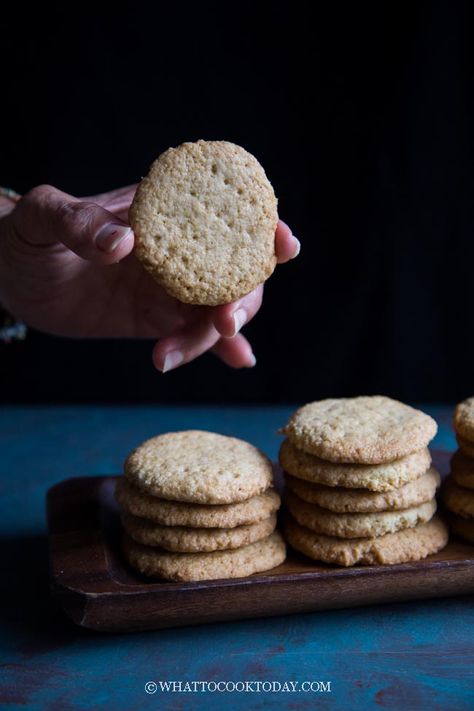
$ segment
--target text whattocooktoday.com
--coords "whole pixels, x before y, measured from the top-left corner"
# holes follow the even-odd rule
[[[267,681],[191,681],[163,680],[161,681],[148,681],[144,686],[146,694],[165,693],[203,693],[207,692],[214,693],[279,693],[332,693],[331,681]]]

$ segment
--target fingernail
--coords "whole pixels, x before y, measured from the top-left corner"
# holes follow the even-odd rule
[[[176,350],[170,352],[166,354],[162,371],[163,374],[175,368],[183,362],[184,358],[183,354],[180,350]]]
[[[102,228],[96,237],[95,241],[98,248],[103,251],[109,253],[113,252],[118,246],[131,232],[131,228],[126,225],[114,223],[109,223]]]
[[[255,355],[252,353],[246,366],[247,368],[251,368],[255,366],[257,361]]]
[[[247,313],[245,309],[240,308],[235,311],[233,315],[234,325],[234,332],[231,336],[235,336],[240,330],[247,321]]]
[[[293,238],[295,245],[294,253],[292,257],[293,258],[297,257],[299,255],[301,248],[301,244],[299,240],[293,235]]]

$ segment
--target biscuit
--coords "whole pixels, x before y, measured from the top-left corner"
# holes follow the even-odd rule
[[[207,552],[219,550],[232,549],[244,546],[269,536],[274,531],[276,524],[276,518],[275,514],[259,522],[227,529],[223,528],[195,528],[176,526],[160,526],[151,521],[123,512],[121,516],[122,526],[130,537],[137,542],[149,546],[157,546],[172,552]]]
[[[343,463],[378,464],[393,461],[425,447],[437,432],[437,424],[429,415],[385,396],[364,396],[354,398],[328,399],[310,403],[302,407],[292,415],[283,430],[294,446],[328,461]]]
[[[147,576],[156,577],[177,581],[198,581],[202,580],[238,578],[269,570],[284,562],[286,555],[286,546],[281,535],[276,531],[269,536],[249,545],[234,549],[204,553],[170,553],[156,548],[144,546],[135,542],[128,537],[124,537],[123,548],[125,556],[131,566]]]
[[[138,517],[145,518],[158,524],[169,526],[183,526],[199,528],[231,528],[258,522],[269,517],[273,513],[277,511],[280,505],[280,498],[277,492],[271,488],[258,495],[238,503],[214,505],[196,504],[170,501],[142,493],[138,488],[129,483],[125,477],[119,477],[116,486],[116,498],[122,509]]]
[[[451,472],[456,483],[469,489],[474,489],[474,459],[465,455],[460,449],[453,456],[451,460]]]
[[[164,434],[148,440],[135,449],[127,458],[124,469],[128,481],[150,495],[175,501],[206,504],[227,504],[243,501],[264,492],[272,483],[272,466],[270,460],[254,446],[239,439],[209,432],[192,430]]]
[[[474,544],[474,519],[467,519],[452,513],[448,514],[448,521],[450,525],[451,530],[453,533],[469,542]]]
[[[474,458],[474,443],[467,439],[457,434],[456,439],[459,446],[463,453],[472,458]]]
[[[287,438],[280,447],[279,460],[283,469],[298,478],[332,487],[341,486],[345,488],[368,489],[372,491],[390,491],[418,478],[429,468],[431,461],[431,455],[426,447],[394,461],[383,464],[374,465],[354,464],[339,464],[326,461],[296,448]]]
[[[470,489],[460,486],[449,476],[442,487],[442,499],[445,506],[448,510],[464,518],[474,518],[474,491]]]
[[[289,516],[286,521],[284,529],[286,540],[296,550],[316,560],[343,566],[351,566],[359,564],[374,565],[378,564],[391,565],[420,560],[441,550],[448,542],[448,528],[439,517],[435,516],[430,522],[420,524],[415,527],[387,534],[378,538],[341,539],[316,533],[301,526]]]
[[[284,498],[284,502],[297,523],[318,533],[341,538],[369,538],[378,537],[427,522],[432,518],[436,510],[436,501],[434,500],[404,510],[390,511],[379,511],[371,513],[335,513],[304,501],[288,490]]]
[[[262,167],[252,155],[239,146],[225,141],[200,141],[193,143],[189,142],[167,150],[154,161],[147,176],[140,182],[129,212],[129,219],[136,238],[135,254],[154,278],[172,296],[183,302],[198,305],[216,305],[229,303],[247,294],[271,275],[276,265],[275,246],[275,231],[278,219],[276,197]]]
[[[434,467],[430,469],[417,479],[409,482],[401,487],[387,492],[374,492],[361,489],[335,488],[309,482],[287,475],[286,482],[289,489],[304,501],[315,504],[325,509],[339,513],[368,513],[381,511],[407,509],[429,501],[435,496],[436,490],[440,483],[440,476]]]
[[[472,443],[474,449],[474,397],[470,397],[457,405],[455,409],[453,427],[458,435]]]

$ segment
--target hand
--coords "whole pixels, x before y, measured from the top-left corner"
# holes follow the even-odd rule
[[[188,362],[210,349],[230,367],[251,367],[256,363],[250,344],[239,331],[257,312],[262,301],[263,285],[234,303],[215,307],[186,305],[171,297],[148,274],[133,254],[134,234],[127,222],[128,209],[137,186],[131,186],[81,200],[47,185],[36,187],[23,197],[11,211],[0,219],[0,301],[16,316],[38,330],[69,337],[146,338],[160,339],[153,349],[153,362],[162,373]],[[299,254],[299,242],[281,220],[275,233],[275,250],[279,264],[285,262]]]

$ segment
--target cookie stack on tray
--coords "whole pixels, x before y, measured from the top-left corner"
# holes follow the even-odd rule
[[[275,529],[280,497],[273,488],[272,464],[265,455],[252,445],[239,439],[202,431],[184,431],[161,435],[146,441],[131,453],[125,463],[125,475],[117,481],[116,496],[122,511],[121,519],[124,530],[123,547],[126,558],[132,567],[149,576],[181,581],[242,577],[273,568],[284,561],[286,553],[282,537]]]
[[[447,510],[452,531],[469,542],[474,543],[474,396],[460,403],[456,408],[454,418],[454,423],[459,449],[454,455],[451,461],[451,475],[447,477],[443,486],[443,502]]]
[[[295,412],[282,431],[287,437],[280,448],[280,462],[285,472],[286,488],[284,500],[288,513],[285,520],[284,532],[287,540],[294,549],[316,560],[346,566],[361,564],[391,564],[419,560],[443,548],[448,540],[447,527],[436,514],[435,493],[440,481],[439,473],[431,466],[431,458],[427,445],[437,432],[437,425],[432,418],[420,411],[383,396],[373,396],[344,399],[329,399],[307,404]]]

